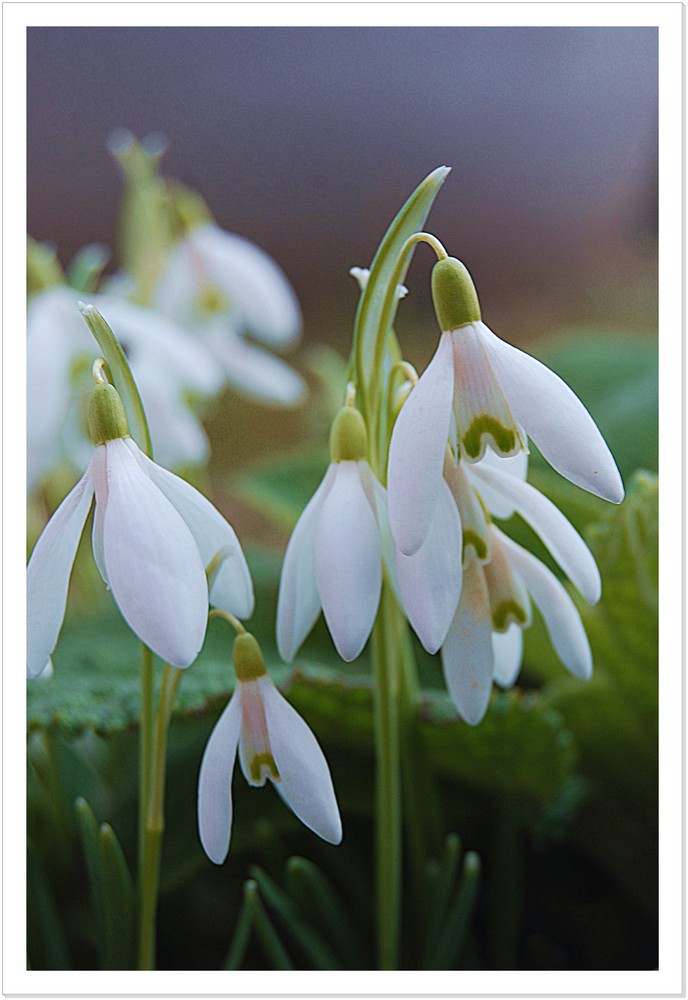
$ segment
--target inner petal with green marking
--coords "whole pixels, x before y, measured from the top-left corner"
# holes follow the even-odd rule
[[[280,780],[279,772],[272,752],[259,682],[254,681],[238,681],[241,685],[242,721],[239,745],[239,755],[243,773],[248,783],[254,786],[263,786],[268,778],[275,783]]]
[[[506,632],[512,622],[526,628],[531,621],[531,607],[528,593],[518,574],[512,570],[505,552],[495,532],[491,530],[492,544],[492,559],[484,567],[485,577],[488,589],[493,629],[498,632]]]

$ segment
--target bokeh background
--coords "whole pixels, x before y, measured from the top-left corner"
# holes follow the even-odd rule
[[[169,143],[162,171],[201,190],[221,226],[257,242],[280,262],[299,295],[304,315],[304,339],[289,360],[307,374],[337,367],[312,351],[322,342],[347,356],[358,292],[348,269],[368,265],[392,217],[422,178],[441,163],[453,167],[426,224],[468,266],[476,281],[486,322],[504,338],[548,358],[581,395],[604,430],[627,482],[638,467],[656,469],[657,199],[657,30],[648,28],[231,28],[31,28],[28,32],[28,230],[35,239],[53,241],[64,264],[88,241],[114,245],[121,177],[105,146],[113,128],[163,132]],[[535,628],[528,642],[522,684],[535,701],[499,701],[478,730],[441,728],[429,732],[452,824],[483,857],[486,881],[461,965],[471,968],[652,968],[657,962],[656,831],[656,483],[643,478],[616,520],[599,527],[603,504],[558,487],[554,476],[540,481],[580,530],[592,529],[611,604],[586,622],[595,652],[597,677],[587,688],[559,686],[563,672]],[[189,709],[171,738],[170,826],[161,909],[161,968],[217,968],[223,959],[248,865],[257,861],[278,878],[288,851],[308,851],[344,888],[370,865],[372,759],[365,746],[338,745],[340,727],[304,681],[293,694],[328,749],[350,831],[339,855],[303,839],[276,806],[272,812],[237,786],[237,841],[228,865],[219,872],[202,859],[188,802],[193,801],[198,759],[220,701],[200,713],[189,676]],[[79,682],[103,626],[68,620],[61,644],[66,682],[70,660],[76,664],[72,703],[34,700],[34,862],[53,891],[67,942],[59,947],[41,927],[33,927],[36,968],[95,959],[70,804],[76,794],[86,794],[98,816],[112,821],[128,853],[133,847],[135,740],[127,726],[137,704],[136,680],[118,679],[130,700],[114,723],[101,705],[90,728],[77,718]],[[329,403],[316,391],[310,405],[289,413],[228,397],[208,416],[214,497],[250,545],[273,553],[251,558],[258,589],[269,579],[264,629],[274,624],[274,578],[292,524],[323,470]],[[433,255],[422,247],[414,259],[395,329],[408,357],[422,369],[438,342],[428,284]],[[268,476],[259,467],[302,442],[322,445],[308,475],[285,462]],[[40,783],[40,754],[60,773],[61,789]],[[268,517],[255,500],[261,491],[268,500],[283,497],[282,518]],[[332,656],[328,637],[321,627],[307,655]],[[366,929],[371,903],[362,886],[359,926]]]

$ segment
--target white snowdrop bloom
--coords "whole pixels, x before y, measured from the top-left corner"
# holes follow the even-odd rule
[[[333,424],[331,439],[332,462],[321,484],[298,521],[288,545],[281,576],[277,616],[277,641],[281,657],[290,662],[311,630],[322,609],[338,653],[346,662],[355,659],[366,645],[377,613],[381,591],[383,558],[401,606],[426,649],[434,653],[441,646],[457,606],[461,585],[461,526],[457,508],[447,488],[439,503],[425,543],[411,558],[401,555],[394,545],[389,529],[385,490],[377,480],[364,457],[367,451],[366,427],[358,410],[344,406]]]
[[[402,551],[411,554],[419,547],[428,530],[441,481],[446,442],[455,433],[459,455],[468,462],[479,462],[488,446],[501,456],[513,456],[526,449],[529,435],[550,464],[566,478],[590,492],[617,503],[623,499],[623,485],[616,464],[593,419],[575,394],[559,377],[539,361],[496,337],[482,321],[477,296],[468,272],[456,258],[440,259],[433,270],[433,299],[442,333],[437,351],[402,409],[393,431],[389,457],[388,480],[390,520],[395,540]]]
[[[194,324],[200,315],[210,312],[222,312],[234,317],[237,328],[268,344],[283,345],[295,341],[301,330],[301,312],[295,293],[280,267],[269,255],[249,240],[223,230],[213,222],[207,221],[192,227],[173,249],[156,289],[154,304],[159,310],[185,324]]]
[[[487,707],[493,678],[503,688],[513,685],[520,669],[522,654],[522,630],[530,624],[530,598],[538,605],[554,647],[565,666],[577,676],[587,680],[592,672],[592,658],[580,616],[565,588],[542,562],[511,540],[492,524],[486,508],[501,516],[511,516],[515,511],[527,521],[589,604],[597,603],[601,592],[600,576],[592,554],[579,534],[554,504],[521,477],[522,469],[505,468],[508,460],[488,459],[467,468],[446,462],[445,477],[460,510],[464,527],[464,564],[462,593],[457,612],[442,648],[442,661],[447,686],[460,715],[471,724],[478,724]]]
[[[27,676],[41,675],[56,645],[64,618],[70,575],[81,535],[95,494],[92,546],[95,563],[129,627],[155,653],[175,667],[186,667],[196,658],[204,640],[209,602],[244,619],[252,613],[254,600],[251,578],[236,534],[216,508],[192,486],[148,459],[128,435],[126,417],[115,387],[103,382],[94,388],[89,410],[89,421],[94,448],[88,469],[51,518],[33,550],[27,573]]]
[[[301,717],[279,692],[267,674],[258,644],[250,633],[241,633],[233,645],[237,681],[232,697],[210,736],[201,765],[198,789],[198,820],[200,839],[207,856],[216,864],[222,864],[229,851],[232,821],[232,780],[237,750],[243,775],[251,786],[263,786],[268,778],[283,800],[306,826],[329,843],[339,844],[342,838],[342,826],[329,768],[316,738]]]
[[[198,418],[184,399],[187,392],[209,397],[217,392],[222,382],[222,374],[211,354],[174,323],[152,311],[109,295],[94,295],[92,300],[112,328],[126,353],[145,406],[156,456],[167,466],[204,461],[208,452],[207,439]],[[27,317],[27,456],[29,487],[66,457],[79,466],[88,450],[88,437],[80,409],[82,388],[75,377],[80,362],[93,356],[93,340],[78,308],[79,294],[68,286],[58,285],[37,294],[29,303]]]

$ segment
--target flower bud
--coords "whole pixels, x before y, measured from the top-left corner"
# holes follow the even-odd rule
[[[358,461],[367,459],[368,445],[368,439],[366,426],[360,411],[352,406],[345,406],[338,413],[332,425],[330,436],[330,449],[331,461],[335,463],[349,460]]]
[[[104,444],[108,441],[129,436],[128,424],[124,408],[119,395],[114,386],[105,382],[96,385],[90,398],[88,413],[88,421],[90,434],[92,441],[95,446]]]
[[[251,633],[243,632],[236,637],[233,649],[233,660],[237,679],[241,682],[254,681],[266,674],[265,663],[258,642]]]
[[[450,257],[438,261],[433,268],[431,281],[433,300],[439,325],[443,333],[481,321],[481,313],[477,293],[471,277],[465,266],[456,258]]]

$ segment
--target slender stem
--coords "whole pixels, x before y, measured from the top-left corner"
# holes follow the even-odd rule
[[[401,794],[397,696],[398,684],[396,659],[393,652],[393,634],[390,630],[390,607],[393,611],[393,595],[385,581],[380,606],[373,634],[376,757],[378,764],[376,794],[377,827],[376,832],[378,944],[379,968],[386,970],[398,968],[398,956],[401,915]]]
[[[138,880],[139,900],[142,896],[143,860],[145,848],[145,830],[148,800],[152,767],[153,729],[154,674],[153,665],[153,655],[150,649],[142,643],[141,650],[141,711],[139,769],[138,865]]]

